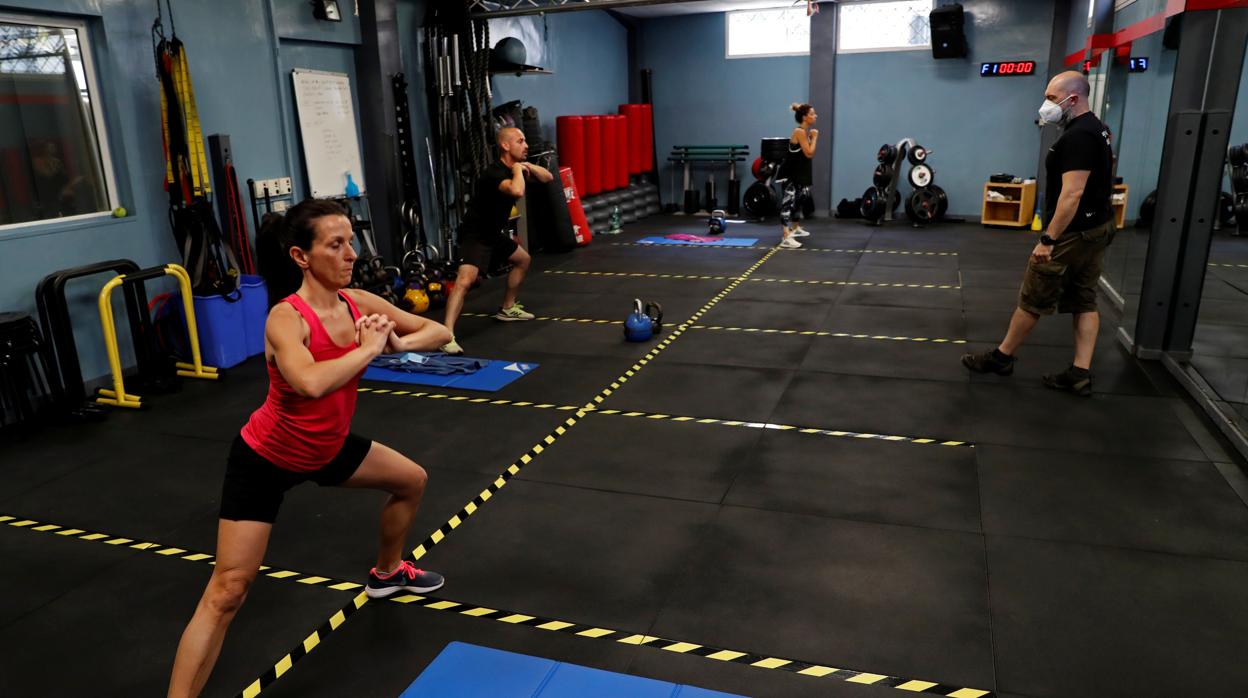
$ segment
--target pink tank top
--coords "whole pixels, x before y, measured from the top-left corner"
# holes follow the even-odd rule
[[[348,434],[357,399],[357,388],[362,372],[334,391],[319,398],[309,398],[298,394],[283,377],[274,360],[267,363],[270,385],[265,403],[253,413],[241,432],[242,439],[258,454],[281,468],[298,472],[316,471],[330,462],[340,451]],[[341,346],[334,343],[313,309],[298,294],[292,294],[281,301],[291,304],[302,316],[310,329],[308,349],[316,362],[337,359],[355,349],[357,344]],[[348,304],[353,321],[359,318],[359,310],[349,296],[340,292],[338,296]]]

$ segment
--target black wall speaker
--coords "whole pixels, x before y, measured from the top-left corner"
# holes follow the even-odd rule
[[[968,45],[963,31],[965,15],[963,6],[958,3],[933,9],[929,15],[932,53],[934,58],[938,59],[951,58],[962,58],[968,56]]]

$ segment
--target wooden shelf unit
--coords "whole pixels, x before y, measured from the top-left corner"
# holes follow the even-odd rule
[[[981,220],[983,225],[1029,228],[1035,212],[1036,182],[1027,182],[1022,184],[989,182],[984,184],[984,196]],[[1005,201],[988,199],[989,191],[995,191],[1007,197]]]
[[[1125,219],[1128,201],[1129,201],[1129,187],[1125,184],[1115,184],[1113,187],[1113,195],[1122,194],[1122,201],[1120,202],[1111,199],[1111,206],[1114,212],[1115,224],[1119,231],[1125,227]]]

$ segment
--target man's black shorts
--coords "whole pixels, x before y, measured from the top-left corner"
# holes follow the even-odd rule
[[[314,482],[321,486],[337,486],[348,480],[356,471],[367,455],[372,444],[370,440],[350,432],[338,454],[320,470],[306,473],[295,472],[275,465],[255,452],[239,435],[232,444],[228,460],[221,501],[220,518],[230,520],[247,520],[274,523],[286,490],[304,482]]]
[[[487,275],[507,264],[510,257],[519,247],[518,243],[508,236],[497,234],[486,236],[478,236],[461,232],[460,241],[460,254],[462,263],[476,267],[480,274]]]

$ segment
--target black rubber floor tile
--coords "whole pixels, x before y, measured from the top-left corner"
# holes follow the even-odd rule
[[[962,288],[964,309],[969,311],[1012,312],[1018,303],[1018,289]]]
[[[538,351],[578,356],[609,357],[616,359],[621,365],[621,371],[650,352],[658,341],[670,334],[672,327],[666,326],[654,340],[645,342],[629,342],[624,338],[622,326],[564,322],[545,322],[523,339],[513,344],[512,348],[519,352]]]
[[[882,250],[872,249],[864,253],[859,260],[858,270],[891,270],[898,275],[940,271],[956,279],[959,264],[957,255],[944,252],[925,253],[921,250]]]
[[[434,569],[456,569],[454,585],[448,584],[446,594],[482,605],[567,621],[639,632],[649,628],[688,559],[702,542],[716,510],[714,505],[581,489],[514,479],[468,523],[455,530],[420,563]]]
[[[736,331],[691,329],[661,355],[664,364],[670,363],[761,368],[799,365],[816,338],[811,336],[772,334]]]
[[[962,304],[960,289],[940,289],[874,286],[852,286],[846,288],[839,298],[840,303],[853,305],[922,308],[961,309]],[[895,283],[911,283],[900,279]]]
[[[1050,390],[1037,390],[1003,383],[999,385],[972,384],[967,416],[971,422],[970,438],[977,442],[1035,448],[1052,448],[1089,453],[1103,453],[1203,461],[1203,453],[1187,431],[1175,412],[1176,407],[1186,409],[1181,401],[1167,398],[1104,395],[1082,398]]]
[[[881,284],[922,284],[959,286],[959,273],[956,267],[944,268],[920,267],[907,267],[877,264],[864,264],[860,263],[849,277],[851,281]]]
[[[658,251],[645,248],[630,248],[628,253],[574,261],[559,268],[563,270],[679,274],[728,275],[734,276],[746,270],[765,253],[760,250],[747,250],[743,255],[740,251],[721,255],[719,250],[679,250],[674,253],[666,252],[661,245]]]
[[[30,517],[62,525],[132,537],[158,538],[211,508],[218,502],[229,448],[228,443],[161,435],[147,435],[109,452],[108,459],[79,469],[4,501],[3,507]]]
[[[587,294],[579,293],[556,292],[547,290],[529,292],[525,286],[521,286],[516,299],[527,311],[539,316],[572,316],[578,308],[584,305]],[[486,301],[473,308],[474,312],[494,314],[501,306],[502,293],[486,296]],[[432,319],[442,322],[444,313],[440,310]],[[521,323],[505,323],[513,327]]]
[[[965,337],[965,325],[961,311],[952,309],[927,309],[862,306],[840,303],[835,306],[818,329],[826,331],[930,338],[961,339]]]
[[[819,280],[845,280],[859,260],[858,248],[825,248],[818,250],[805,251],[799,250],[782,250],[773,255],[755,271],[755,276]],[[834,251],[841,249],[846,252]]]
[[[993,678],[987,583],[982,536],[840,520],[725,506],[690,561],[686,572],[666,603],[652,633],[660,636],[835,667],[991,690]]]
[[[106,459],[137,437],[135,432],[112,428],[104,422],[74,426],[54,426],[6,434],[0,441],[0,483],[0,503],[64,475]]]
[[[975,454],[972,449],[906,444],[882,444],[875,442],[796,433],[770,431],[764,434],[740,477],[734,483],[724,503],[772,510],[865,521],[974,532],[980,531],[980,513]]]
[[[581,296],[581,303],[571,312],[570,317],[582,318],[603,319],[621,322],[634,311],[634,300],[639,299],[646,303],[657,303],[662,310],[664,327],[673,329],[686,320],[704,305],[711,298],[684,293],[648,294],[640,295],[621,292]],[[622,326],[613,326],[616,333],[622,333]]]
[[[1243,299],[1230,300],[1210,299],[1202,299],[1200,304],[1199,315],[1201,322],[1223,325],[1229,325],[1242,328],[1248,325],[1248,309]]]
[[[798,304],[819,303],[835,303],[847,287],[837,284],[814,284],[773,281],[747,280],[736,287],[728,297],[737,300],[763,301],[778,304],[794,303]],[[768,276],[760,271],[750,279],[789,278]]]
[[[968,380],[967,372],[958,361],[960,347],[949,344],[936,344],[903,340],[821,337],[814,342],[800,365],[802,371],[812,371],[893,378],[909,378],[966,384]]]
[[[765,421],[793,376],[791,370],[680,364],[665,364],[660,362],[648,366],[633,377],[609,398],[604,407],[680,415],[750,421]]]
[[[1017,291],[1023,279],[1026,263],[1025,259],[1019,264],[1017,269],[1013,268],[987,270],[983,269],[962,269],[962,285],[971,288],[988,288]]]
[[[797,375],[779,402],[770,421],[800,426],[869,433],[967,441],[971,440],[971,395],[968,385],[948,382],[848,375],[804,371]]]
[[[296,667],[263,694],[276,697],[337,696],[398,696],[417,678],[449,643],[455,641],[615,672],[623,673],[637,652],[646,650],[625,644],[587,638],[458,614],[454,611],[441,611],[391,602],[370,602]],[[362,657],[369,658],[366,670],[343,670],[359,663]]]
[[[1016,297],[1014,303],[1005,305],[996,310],[979,310],[967,309],[964,313],[967,325],[967,339],[972,341],[999,343],[1008,330],[1012,315],[1017,302]],[[1046,345],[1073,348],[1073,333],[1071,315],[1054,315],[1042,317],[1025,342],[1024,348],[1039,345]],[[1101,332],[1102,335],[1113,335],[1112,328],[1106,323]]]
[[[897,698],[897,689],[802,675],[782,669],[770,670],[747,665],[708,659],[689,654],[680,654],[667,651],[642,649],[634,657],[629,673],[665,681],[756,698]]]
[[[139,554],[105,572],[91,583],[59,598],[44,609],[0,630],[0,645],[6,648],[5,692],[14,696],[48,695],[50,681],[54,681],[56,695],[163,695],[167,689],[173,658],[181,634],[213,569],[207,564]],[[247,599],[231,627],[204,696],[234,696],[350,599],[344,593],[261,577],[251,588]],[[64,670],[66,658],[72,657],[72,670]]]
[[[1230,402],[1245,402],[1248,398],[1248,359],[1219,356],[1210,356],[1197,353],[1193,356],[1190,363],[1223,401]]]
[[[540,462],[522,472],[523,479],[598,490],[719,503],[734,480],[746,466],[748,458],[762,430],[651,420],[598,414],[579,424],[542,454]]]
[[[398,396],[365,394],[360,396],[354,430],[362,436],[381,442],[407,455],[417,462],[435,467],[478,473],[497,474],[570,417],[572,413],[550,409],[521,408]]]
[[[387,496],[380,491],[318,486],[305,484],[291,489],[286,495],[270,538],[264,561],[268,566],[365,584],[369,569],[376,565],[380,513]],[[410,531],[406,550],[413,549],[431,533],[455,515],[504,471],[508,464],[502,463],[493,474],[465,472],[425,464],[429,479],[425,498]],[[212,555],[216,550],[218,526],[217,511],[212,511],[165,535],[162,541]],[[455,569],[439,569],[449,579],[455,578]],[[409,458],[424,463],[420,453],[408,453]]]
[[[527,293],[535,292],[552,293],[602,293],[617,290],[625,277],[600,275],[587,275],[572,273],[560,273],[549,272],[529,275],[521,291]]]
[[[0,572],[0,593],[6,601],[0,607],[0,639],[6,635],[3,627],[31,613],[38,613],[41,608],[73,590],[90,584],[103,573],[134,555],[146,554],[126,548],[57,535],[56,531],[39,532],[30,527],[20,528],[0,523],[0,546],[4,551],[5,564]],[[50,574],[51,560],[73,561],[75,574]],[[40,526],[56,522],[37,518]],[[5,512],[10,516],[23,512]]]
[[[718,303],[699,319],[698,324],[719,326],[795,330],[818,330],[832,309],[832,304],[817,302],[778,304],[761,301],[736,298],[734,293]]]
[[[976,451],[980,463],[985,531],[996,534],[1233,559],[1248,560],[1248,510],[1212,463],[1193,461],[1169,461],[1135,457],[1090,455],[1044,450],[981,446]]]
[[[1248,342],[1243,341],[1244,333],[1243,328],[1229,325],[1220,325],[1207,322],[1200,318],[1197,325],[1193,342],[1193,349],[1196,354],[1210,356],[1223,356],[1241,358],[1248,358]]]
[[[1116,549],[992,536],[988,540],[994,638],[999,686],[1004,690],[1042,698],[1057,697],[1234,696],[1248,694],[1248,665],[1241,660],[1240,641],[1248,632],[1248,564]]]
[[[684,275],[696,275],[722,277],[726,278],[699,279],[634,277],[622,278],[619,285],[602,291],[621,294],[636,298],[661,298],[678,296],[701,300],[700,305],[708,301],[727,287],[738,274],[703,274],[695,270]]]

